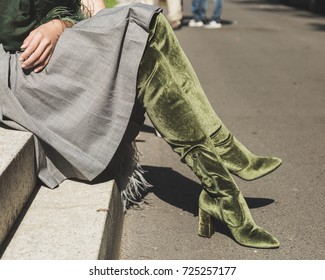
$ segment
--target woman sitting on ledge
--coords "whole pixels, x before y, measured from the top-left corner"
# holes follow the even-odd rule
[[[245,148],[227,129],[213,110],[202,89],[194,71],[179,44],[169,24],[157,7],[140,4],[105,10],[103,0],[66,1],[0,0],[1,9],[0,20],[0,121],[11,128],[31,131],[35,136],[35,141],[38,177],[50,188],[54,188],[67,178],[75,178],[91,181],[108,167],[113,170],[120,166],[132,149],[132,143],[144,118],[145,111],[154,126],[175,152],[179,154],[182,162],[190,167],[202,183],[202,191],[199,200],[199,236],[210,237],[213,232],[213,219],[220,220],[229,228],[236,241],[242,245],[259,248],[275,248],[279,246],[278,240],[254,222],[244,198],[230,174],[236,175],[245,180],[254,180],[275,170],[282,162],[278,158],[256,156]],[[142,175],[135,165],[127,190],[122,191],[123,199],[133,199],[129,189],[136,188]]]

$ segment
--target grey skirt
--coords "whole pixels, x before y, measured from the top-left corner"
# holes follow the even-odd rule
[[[19,53],[14,54],[6,53],[0,45],[0,121],[6,125],[13,128],[30,131],[35,135],[35,144],[37,161],[38,175],[42,182],[52,189],[66,178],[76,178],[84,180],[92,180],[100,174],[110,163],[126,131],[135,101],[138,68],[147,43],[152,17],[161,10],[150,5],[135,4],[135,5],[103,10],[93,17],[78,23],[72,28],[66,29],[59,39],[49,65],[40,73],[21,70],[19,59]]]

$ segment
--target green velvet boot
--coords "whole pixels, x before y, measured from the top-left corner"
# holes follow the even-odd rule
[[[161,14],[154,21],[148,45],[146,49],[139,69],[138,82],[137,86],[138,90],[137,101],[142,105],[155,128],[172,148],[181,157],[181,161],[187,164],[201,181],[207,195],[205,199],[200,198],[200,235],[209,236],[209,234],[204,234],[205,229],[212,224],[208,221],[212,217],[221,221],[229,228],[237,242],[243,245],[260,248],[274,248],[279,246],[279,242],[262,228],[256,226],[252,219],[246,203],[230,174],[216,150],[212,140],[207,132],[206,128],[215,124],[204,113],[204,108],[197,110],[197,105],[191,97],[201,90],[187,60],[180,47],[169,24]],[[203,106],[211,106],[204,102]]]
[[[268,174],[281,165],[281,159],[274,157],[263,157],[254,155],[232,135],[212,108],[201,86],[196,74],[174,35],[171,31],[163,27],[161,30],[153,30],[151,37],[157,35],[160,40],[151,40],[151,46],[155,48],[158,54],[168,59],[159,59],[157,64],[155,60],[151,60],[152,67],[155,71],[158,64],[165,72],[169,71],[172,75],[149,76],[151,87],[155,87],[161,92],[160,86],[170,87],[170,90],[179,90],[183,92],[187,97],[188,102],[192,105],[193,109],[200,118],[201,126],[205,131],[212,138],[217,150],[229,171],[243,179],[248,180],[256,179]],[[146,59],[146,69],[148,66],[148,59]],[[160,31],[164,29],[165,35]],[[177,84],[177,89],[175,87],[175,81]]]
[[[216,155],[213,148],[211,149],[207,146],[196,146],[187,153],[184,159],[201,181],[204,189],[201,193],[199,200],[199,218],[198,235],[205,237],[211,237],[214,231],[213,218],[223,223],[228,227],[234,238],[239,244],[250,247],[267,249],[272,248],[276,248],[280,245],[279,241],[264,229],[256,225],[250,213],[250,211],[244,198],[228,171],[224,166],[218,155]]]
[[[221,197],[211,196],[206,190],[202,190],[199,199],[199,218],[198,233],[200,236],[210,238],[215,231],[215,226],[213,222],[213,219],[223,222],[228,228],[236,241],[240,244],[249,247],[269,249],[278,248],[280,245],[279,241],[264,229],[256,225],[251,215],[245,200],[240,191],[235,192],[227,197]]]
[[[257,156],[251,152],[233,136],[222,123],[217,131],[210,136],[213,141],[215,146],[225,165],[231,173],[245,180],[252,180],[257,179],[266,175],[270,173],[276,169],[280,166],[282,162],[280,158],[274,157],[267,157]]]
[[[215,112],[212,107],[205,94],[198,79],[196,74],[186,56],[179,45],[175,37],[169,30],[165,30],[167,35],[160,34],[160,40],[151,40],[152,44],[160,54],[169,58],[166,64],[160,59],[161,67],[172,72],[173,76],[168,80],[161,76],[157,78],[150,77],[151,81],[151,86],[157,86],[157,88],[162,84],[167,87],[172,85],[172,81],[176,81],[178,85],[178,89],[183,91],[186,95],[189,103],[191,103],[196,114],[201,117],[201,126],[212,139],[225,165],[231,173],[236,175],[241,178],[247,180],[253,180],[261,177],[273,171],[281,165],[281,159],[274,157],[267,157],[257,156],[251,152],[232,135]]]

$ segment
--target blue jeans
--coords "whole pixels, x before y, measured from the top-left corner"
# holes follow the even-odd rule
[[[205,20],[208,4],[208,0],[193,0],[192,3],[192,10],[193,16],[195,21],[203,21]],[[223,0],[214,0],[214,10],[211,19],[212,20],[219,22],[220,20],[223,7]]]
[[[198,22],[199,21],[204,21],[207,7],[207,1],[203,0],[193,0],[192,3],[192,12],[194,20]],[[206,5],[202,5],[205,4],[202,2],[206,2]]]

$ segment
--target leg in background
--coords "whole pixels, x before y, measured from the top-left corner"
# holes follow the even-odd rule
[[[221,28],[222,26],[220,20],[221,22],[221,16],[223,5],[223,0],[214,0],[214,10],[211,18],[209,22],[204,26],[205,28],[214,29]],[[203,0],[206,2],[206,10],[208,1],[207,0]]]
[[[201,27],[204,25],[205,13],[202,12],[202,0],[192,0],[192,9],[193,19],[189,21],[189,26],[192,27]]]
[[[173,29],[177,29],[181,27],[182,13],[182,7],[181,0],[167,0],[168,12],[168,13],[167,17]]]
[[[215,0],[215,5],[213,13],[211,19],[213,21],[220,22],[222,10],[223,10],[223,0]]]

